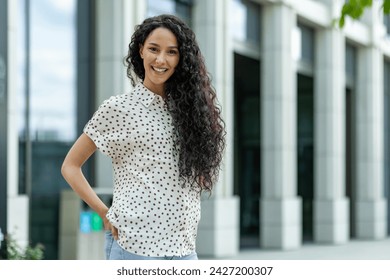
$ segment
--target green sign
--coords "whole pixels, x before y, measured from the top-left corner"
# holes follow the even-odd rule
[[[103,228],[103,222],[101,218],[96,212],[92,212],[91,227],[93,232],[94,231],[101,231]]]

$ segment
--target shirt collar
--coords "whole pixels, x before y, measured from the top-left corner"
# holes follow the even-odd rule
[[[135,88],[135,92],[141,103],[147,108],[148,108],[155,98],[157,98],[156,94],[151,91],[145,87],[142,83],[138,83]]]

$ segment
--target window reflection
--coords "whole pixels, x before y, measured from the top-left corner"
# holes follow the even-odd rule
[[[356,59],[357,51],[355,47],[349,44],[346,44],[346,51],[345,56],[346,63],[345,61],[346,80],[347,86],[352,87],[354,83],[356,74]]]
[[[301,63],[308,65],[313,65],[314,61],[314,30],[306,25],[298,24],[297,28],[294,28],[293,39],[293,57]]]
[[[233,0],[231,5],[230,14],[230,18],[232,22],[231,26],[234,39],[238,41],[245,42],[258,45],[260,42],[260,29],[261,31],[260,22],[260,6],[255,3],[251,1],[245,0]]]
[[[148,0],[148,16],[153,16],[165,13],[170,14],[174,14],[175,12],[175,1],[169,0]]]
[[[18,194],[27,194],[27,184],[26,180],[27,172],[27,157],[26,152],[27,148],[28,128],[27,121],[28,123],[27,99],[28,89],[26,85],[28,81],[27,65],[28,61],[27,59],[26,32],[27,15],[26,0],[17,0],[18,14],[18,19],[17,46],[17,53],[16,58],[18,75],[15,77],[16,81],[17,101],[18,115],[18,127],[19,147],[18,154],[19,158],[18,171]]]
[[[29,72],[30,78],[29,91],[31,95],[30,112],[30,134],[31,140],[45,141],[49,140],[70,141],[74,139],[76,135],[75,104],[75,0],[64,1],[48,0],[34,0],[30,2],[30,20],[29,25],[30,31],[30,67]]]
[[[147,7],[147,15],[148,17],[152,16],[156,16],[162,14],[171,14],[175,15],[179,17],[183,20],[190,26],[192,25],[192,4],[193,0],[148,0]]]
[[[314,63],[314,33],[313,29],[303,25],[299,25],[299,28],[301,32],[301,41],[302,39],[301,47],[302,45],[301,54],[301,58],[306,62],[311,64]]]
[[[26,60],[27,58],[25,50],[26,48],[26,32],[25,28],[26,24],[26,9],[25,0],[19,0],[17,4],[18,6],[18,28],[19,32],[17,32],[17,54],[16,58],[17,64],[18,74],[16,77],[17,81],[16,85],[18,106],[17,106],[19,115],[18,116],[18,134],[20,138],[25,140],[26,136],[25,134],[26,132]]]
[[[386,33],[388,37],[390,33],[390,15],[386,14],[384,14],[383,17],[383,22],[386,28]]]

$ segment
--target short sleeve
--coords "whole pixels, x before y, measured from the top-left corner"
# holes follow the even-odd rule
[[[111,158],[115,158],[115,138],[117,127],[115,127],[113,119],[115,119],[115,109],[114,96],[109,99],[104,101],[99,107],[92,117],[84,127],[83,132],[94,142],[97,147],[97,149],[107,156]]]

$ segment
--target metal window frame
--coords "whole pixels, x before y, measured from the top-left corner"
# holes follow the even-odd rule
[[[7,12],[8,10],[8,5],[7,0],[0,0],[0,225],[2,233],[6,235],[7,233],[7,161],[8,157],[7,152],[7,136],[8,138],[7,129],[8,116],[7,79],[7,64],[8,50],[7,46],[8,40],[7,36],[8,16]]]
[[[77,42],[76,49],[77,57],[76,74],[77,78],[76,87],[77,111],[77,134],[81,134],[86,123],[92,116],[96,109],[95,92],[96,94],[96,32],[95,28],[96,16],[96,4],[94,0],[77,0],[76,17]],[[95,184],[95,158],[93,157],[84,164],[84,174],[93,187]]]

